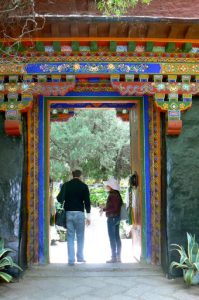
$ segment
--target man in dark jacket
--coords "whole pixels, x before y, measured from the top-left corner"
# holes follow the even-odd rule
[[[71,267],[75,262],[75,249],[74,245],[75,233],[77,240],[77,252],[76,254],[77,262],[85,262],[83,253],[84,245],[85,220],[84,210],[86,209],[87,216],[86,217],[86,224],[90,226],[90,209],[91,211],[90,196],[88,186],[80,180],[81,175],[81,171],[79,170],[72,171],[73,179],[67,182],[62,185],[61,190],[57,197],[58,202],[63,203],[64,201],[64,208],[66,212],[67,234],[68,256],[68,263]]]

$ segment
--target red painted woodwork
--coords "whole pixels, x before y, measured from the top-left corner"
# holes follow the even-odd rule
[[[129,120],[129,114],[127,113],[125,114],[121,113],[117,113],[117,117],[121,119],[122,119],[122,121],[128,122]]]
[[[4,125],[4,129],[6,134],[12,136],[20,136],[22,134],[21,121],[17,120],[5,120]]]
[[[182,120],[169,120],[168,123],[167,130],[167,134],[170,135],[179,135],[181,133],[182,127]]]

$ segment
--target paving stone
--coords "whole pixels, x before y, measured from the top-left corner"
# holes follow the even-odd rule
[[[199,299],[199,288],[197,287],[195,287],[197,289],[193,289],[195,288],[193,287],[189,287],[191,288],[176,290],[176,292],[172,295],[176,298],[174,299],[181,300],[194,300]]]
[[[184,284],[183,279],[168,280],[163,274],[160,268],[146,265],[146,269],[143,264],[121,264],[117,266],[109,266],[103,264],[99,265],[90,265],[78,266],[73,268],[69,268],[64,265],[50,265],[43,267],[34,267],[25,272],[23,277],[17,282],[9,284],[0,283],[0,299],[5,300],[83,300],[97,300],[101,299],[114,300],[177,300],[194,300],[199,299],[199,291],[198,286],[193,286],[188,289]]]
[[[164,295],[159,295],[156,293],[147,293],[144,295],[142,295],[141,299],[144,300],[174,300],[175,298],[174,299],[171,295],[167,296],[169,295],[165,296],[167,295],[162,296]]]

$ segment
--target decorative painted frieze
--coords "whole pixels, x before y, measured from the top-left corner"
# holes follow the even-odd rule
[[[97,62],[88,61],[86,57],[81,57],[73,62],[68,59],[64,62],[47,62],[43,63],[39,62],[38,63],[16,64],[0,64],[0,74],[8,75],[13,74],[13,75],[20,74],[30,74],[46,75],[55,74],[66,74],[70,75],[83,74],[128,74],[132,75],[137,74],[152,74],[150,75],[161,74],[170,75],[172,76],[181,74],[182,75],[195,75],[199,74],[199,63],[195,62],[191,63],[180,61],[182,62],[175,62],[175,60],[169,63],[163,62],[162,63],[158,62],[158,59],[154,59],[154,62],[146,62],[144,57],[143,59],[138,59],[139,62],[130,62],[132,59],[132,57],[128,58],[128,60],[124,61],[119,56],[115,62],[110,60],[106,62],[104,60],[104,56],[98,58]]]
[[[130,63],[105,63],[107,62],[91,63],[84,62],[74,63],[67,62],[65,63],[48,63],[28,64],[24,66],[24,73],[31,74],[65,74],[63,73],[72,74],[140,74],[144,73],[148,74],[153,73],[160,73],[161,68],[160,64]]]
[[[113,81],[115,82],[111,82],[111,84],[114,90],[118,91],[122,96],[129,95],[139,95],[144,94],[153,95],[159,93],[166,94],[175,93],[180,94],[180,95],[189,93],[190,94],[194,94],[192,95],[199,93],[199,83],[190,83],[190,84],[179,82],[162,82],[158,83],[152,82],[117,82]]]
[[[74,90],[75,86],[76,85],[74,81],[69,81],[67,82],[25,82],[19,83],[21,82],[15,83],[0,83],[0,92],[3,94],[14,93],[21,94],[26,93],[30,93],[33,95],[55,96],[63,96],[67,94],[70,91]]]

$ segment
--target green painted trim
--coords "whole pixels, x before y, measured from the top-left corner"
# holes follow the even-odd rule
[[[61,52],[61,43],[57,41],[53,41],[53,48],[55,52]]]
[[[167,43],[167,44],[165,48],[165,52],[174,52],[176,47],[176,44],[174,42],[171,42]]]
[[[80,48],[79,42],[75,41],[74,40],[71,44],[72,51],[74,52],[78,52],[79,50],[79,46]]]
[[[145,150],[144,131],[144,127],[145,129],[144,122],[144,101],[141,101],[140,104],[140,138],[141,160],[141,179],[142,183],[141,190],[142,196],[141,194],[142,212],[142,222],[141,226],[142,234],[142,249],[141,258],[144,260],[146,260],[147,241],[146,234],[146,228],[147,230],[146,221],[146,199],[145,180],[145,153],[144,148]]]
[[[112,52],[116,52],[117,44],[118,43],[114,41],[110,41],[110,51]]]
[[[44,210],[45,222],[45,226],[44,231],[45,229],[44,242],[44,248],[45,262],[49,264],[49,223],[48,212],[47,207],[48,209],[48,204],[49,198],[48,200],[47,181],[48,173],[47,175],[48,167],[47,169],[48,163],[48,162],[46,154],[48,150],[48,142],[47,144],[49,132],[48,131],[48,109],[47,111],[48,105],[48,100],[47,102],[45,96],[43,100],[44,102],[44,136],[43,147],[44,167],[44,175],[45,173],[44,180]]]
[[[91,41],[90,44],[90,50],[93,52],[97,52],[98,50],[98,43],[95,41]]]
[[[154,43],[152,42],[146,42],[145,51],[148,52],[152,52],[153,51]]]
[[[45,52],[45,50],[44,43],[42,42],[36,42],[35,45],[35,49],[40,52]]]
[[[184,45],[183,43],[182,51],[186,53],[190,52],[192,48],[192,43],[185,43]]]
[[[14,47],[15,51],[22,52],[23,52],[27,49],[26,48],[22,43],[18,43],[14,45]]]
[[[4,51],[6,49],[5,45],[1,42],[0,43],[0,50]]]
[[[128,52],[134,52],[136,47],[136,42],[132,42],[134,41],[128,43]]]

